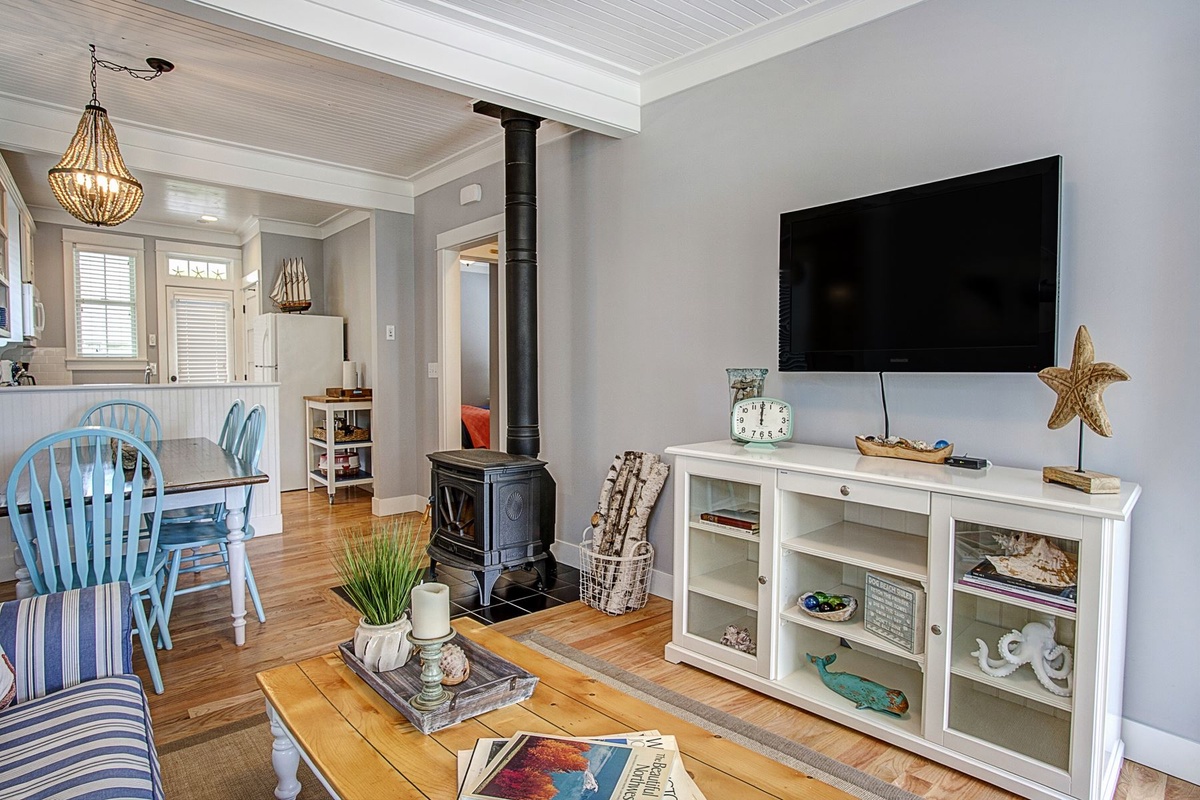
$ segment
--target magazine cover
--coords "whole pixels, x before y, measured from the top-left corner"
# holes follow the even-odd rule
[[[519,732],[493,761],[478,781],[468,781],[463,797],[473,800],[662,800],[667,778],[677,757],[674,751],[585,739]]]
[[[1054,598],[1061,603],[1065,602],[1074,603],[1076,599],[1076,585],[1058,586],[1051,586],[1009,576],[999,572],[991,561],[985,559],[963,575],[963,580],[980,585],[1001,585],[1031,592],[1047,597]]]

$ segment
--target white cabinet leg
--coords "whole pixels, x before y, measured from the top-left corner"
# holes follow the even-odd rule
[[[287,734],[275,710],[268,701],[266,708],[269,719],[273,741],[271,761],[278,780],[274,793],[277,800],[294,800],[301,790],[301,785],[296,777],[300,758],[298,751]]]

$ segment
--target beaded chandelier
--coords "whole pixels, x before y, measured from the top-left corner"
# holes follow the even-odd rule
[[[116,71],[124,71],[137,78],[150,80],[173,69],[173,64],[159,59],[147,59],[150,70],[133,69],[96,59],[94,45],[89,45],[91,53],[91,102],[87,104],[77,130],[61,160],[49,171],[48,180],[56,199],[73,216],[86,223],[102,227],[116,226],[130,219],[140,206],[143,196],[143,188],[123,162],[115,133],[105,109],[98,104],[96,72],[98,65]]]

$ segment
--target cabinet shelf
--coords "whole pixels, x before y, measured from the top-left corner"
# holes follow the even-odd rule
[[[927,560],[928,540],[923,537],[846,521],[841,521],[806,534],[785,539],[781,544],[783,548],[798,552],[806,553],[864,568],[880,571],[926,584],[928,576]]]
[[[334,444],[333,449],[338,450],[342,450],[367,447],[373,447],[373,441],[365,440],[367,441],[339,442]],[[308,441],[312,445],[317,446],[323,449],[327,449],[327,443],[322,440],[310,437]]]
[[[721,525],[700,520],[698,517],[693,517],[690,522],[690,526],[694,529],[701,530],[724,535],[733,538],[754,542],[758,542],[760,538],[759,534],[726,525]]]
[[[956,583],[954,587],[955,592],[969,595],[1022,608],[1062,619],[1076,620],[1076,612],[1030,600],[1026,600],[1009,594],[1002,594],[990,591],[985,588],[961,583]]]
[[[836,622],[813,617],[807,614],[797,605],[793,605],[780,613],[780,617],[794,624],[825,632],[851,642],[856,642],[886,653],[915,662],[923,671],[925,662],[925,655],[911,653],[867,631],[864,626],[862,603],[853,619],[845,622]],[[862,593],[861,588],[841,585],[834,588],[828,592],[833,594]]]
[[[758,566],[755,562],[745,561],[719,568],[703,574],[694,574],[689,577],[688,590],[740,606],[753,611],[757,609],[758,601]]]
[[[335,477],[334,481],[334,485],[338,487],[368,484],[373,481],[373,476],[369,473],[360,470],[359,472],[352,476],[339,478]],[[329,486],[330,482],[329,478],[317,470],[310,471],[310,478],[314,481],[322,485]]]
[[[988,646],[992,659],[998,658],[997,645],[1000,638],[1011,630],[975,621],[954,637],[951,650],[951,673],[976,683],[984,684],[1008,694],[1014,695],[1065,711],[1072,711],[1074,698],[1054,695],[1045,689],[1038,681],[1031,667],[1023,665],[1006,678],[998,678],[990,676],[980,670],[977,657],[970,654],[977,649],[976,639],[982,639]]]

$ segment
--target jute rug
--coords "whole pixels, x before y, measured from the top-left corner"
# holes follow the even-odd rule
[[[514,637],[526,645],[593,678],[829,784],[863,800],[920,800],[916,795],[882,781],[802,745],[672,691],[534,631]],[[159,748],[166,795],[173,800],[260,800],[273,797],[275,777],[270,761],[272,737],[265,716],[236,722]],[[329,800],[328,794],[302,760],[298,777],[303,787],[299,800]]]

